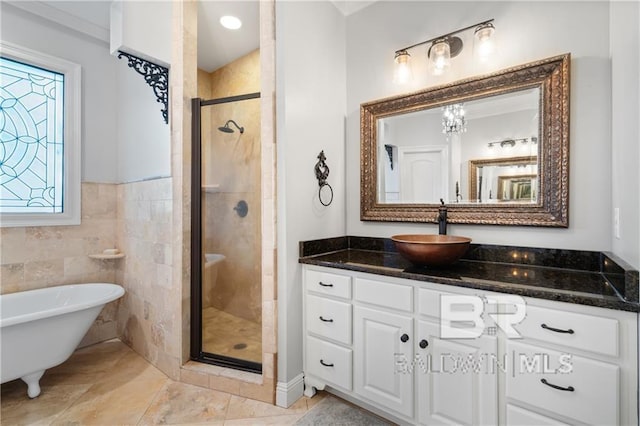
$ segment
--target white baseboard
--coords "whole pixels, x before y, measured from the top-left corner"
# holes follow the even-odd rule
[[[303,373],[301,373],[288,382],[278,382],[276,388],[276,405],[280,407],[287,408],[290,406],[303,396],[304,388],[304,377]]]

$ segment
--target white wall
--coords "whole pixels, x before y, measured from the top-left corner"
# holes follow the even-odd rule
[[[147,85],[143,76],[127,66],[127,60],[110,55],[108,43],[30,13],[3,2],[0,38],[24,47],[47,53],[80,64],[82,68],[82,181],[89,182],[116,183],[135,181],[170,175],[170,149],[169,126],[164,122],[160,111],[162,107],[156,100],[152,88]]]
[[[612,75],[612,126],[611,137],[613,158],[612,159],[612,209],[620,208],[620,239],[613,234],[612,251],[636,268],[640,268],[640,170],[638,166],[640,162],[640,75],[640,6],[638,2],[627,2],[617,1],[611,3],[610,16],[611,40],[610,39]]]
[[[298,247],[299,241],[345,235],[344,127],[346,82],[345,69],[345,17],[328,1],[315,2],[277,2],[276,7],[277,166],[278,222],[278,382],[288,382],[302,372],[302,283]],[[334,191],[334,202],[326,208],[318,202],[318,184],[314,172],[317,156],[324,149],[330,171],[328,180]]]
[[[470,61],[472,51],[470,43],[452,63],[451,71],[445,77],[435,78],[426,76],[425,48],[410,50],[414,60],[414,83],[408,87],[399,87],[392,84],[394,50],[490,18],[495,18],[496,33],[499,37],[500,57],[486,71],[508,67],[568,52],[572,53],[571,74],[570,178],[570,213],[568,229],[458,225],[451,225],[449,233],[470,236],[475,242],[483,243],[593,250],[611,250],[611,194],[610,106],[611,102],[609,48],[609,4],[605,2],[379,2],[347,17],[347,234],[383,237],[406,232],[435,232],[436,224],[360,222],[359,141],[359,105],[363,102],[444,83],[477,74],[480,70]]]
[[[161,113],[162,104],[156,101],[155,95],[151,87],[145,83],[144,77],[128,67],[126,58],[121,58],[116,68],[118,109],[117,107],[117,123],[116,146],[112,147],[117,153],[118,160],[117,167],[117,177],[119,183],[145,180],[154,178],[171,176],[171,165],[170,126],[165,122]]]
[[[62,58],[81,65],[82,73],[82,181],[112,183],[117,182],[116,122],[117,82],[115,78],[117,59],[109,55],[108,47],[106,43],[51,22],[3,2],[1,6],[1,31],[0,38],[18,45]]]

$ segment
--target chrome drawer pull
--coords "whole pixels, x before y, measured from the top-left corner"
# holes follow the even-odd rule
[[[324,366],[328,367],[332,367],[335,365],[332,363],[330,364],[326,363],[321,359],[320,358],[320,363]]]
[[[559,333],[561,333],[574,334],[574,330],[570,329],[566,330],[559,329],[547,326],[545,323],[541,324],[541,328],[545,329]]]
[[[333,284],[329,283],[327,284],[320,281],[319,284],[320,286],[327,287],[333,287]]]
[[[319,316],[319,319],[324,322],[332,322],[335,320],[331,319],[326,319],[321,316]]]
[[[563,391],[567,391],[572,392],[575,390],[573,386],[563,387],[552,384],[546,381],[548,380],[544,379],[541,379],[541,382],[546,385],[555,389]]]

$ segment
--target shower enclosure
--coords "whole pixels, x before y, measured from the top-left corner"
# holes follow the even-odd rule
[[[192,100],[193,127],[192,238],[192,286],[191,357],[199,361],[261,373],[262,365],[261,222],[261,189],[260,92],[241,95],[205,100],[198,98]]]

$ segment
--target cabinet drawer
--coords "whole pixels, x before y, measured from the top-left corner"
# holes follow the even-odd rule
[[[456,293],[445,292],[441,291],[422,288],[418,288],[418,310],[421,315],[433,317],[440,319],[441,295],[456,295]]]
[[[351,310],[352,308],[350,304],[316,296],[308,295],[306,301],[306,326],[308,331],[321,336],[332,339],[345,344],[350,345],[352,340],[352,322]]]
[[[522,408],[511,404],[507,404],[507,409],[506,414],[507,418],[506,422],[507,426],[568,426],[568,424]]]
[[[506,393],[507,397],[589,424],[602,425],[610,425],[617,424],[619,419],[619,366],[531,345],[509,341],[507,345],[507,352],[513,360],[506,382]]]
[[[334,344],[309,336],[307,336],[306,360],[307,362],[306,370],[311,374],[326,381],[329,384],[333,384],[347,390],[352,390],[352,351]]]
[[[618,321],[614,319],[576,313],[527,305],[525,319],[515,326],[519,333],[524,337],[610,356],[618,356]]]
[[[305,281],[307,291],[334,296],[346,299],[351,299],[351,277],[349,276],[311,270],[305,270]]]
[[[413,287],[405,285],[378,281],[360,278],[356,278],[355,285],[355,300],[371,304],[409,312],[413,312]]]

